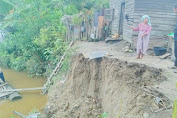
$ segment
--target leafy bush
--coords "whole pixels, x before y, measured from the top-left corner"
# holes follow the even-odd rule
[[[60,20],[65,14],[70,15],[74,15],[83,12],[91,11],[91,9],[95,8],[99,8],[103,6],[107,6],[109,1],[110,0],[86,0],[82,1],[78,0],[45,0],[2,0],[3,4],[0,4],[1,8],[0,9],[0,18],[2,21],[2,25],[1,29],[5,35],[5,39],[0,45],[0,65],[15,69],[19,71],[26,71],[31,74],[40,75],[44,75],[47,71],[51,71],[56,65],[58,61],[62,56],[66,49],[69,42],[65,41],[66,28],[61,24]],[[78,25],[81,24],[82,18],[76,16],[73,18],[73,22]],[[63,68],[66,68],[63,70],[67,70],[68,66],[67,62],[64,61]],[[102,2],[104,4],[99,4]]]

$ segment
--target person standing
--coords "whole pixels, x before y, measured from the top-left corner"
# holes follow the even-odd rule
[[[177,21],[176,24],[174,31],[174,52],[176,59],[175,60],[174,69],[177,69]],[[175,7],[172,9],[174,9],[174,13],[177,14],[177,4],[173,6]]]
[[[0,68],[0,76],[1,80],[5,83],[5,79],[2,71]],[[1,84],[1,83],[0,82],[0,84]]]
[[[138,53],[137,59],[140,59],[141,56],[143,59],[144,54],[145,55],[148,48],[149,39],[150,35],[151,29],[150,17],[148,15],[144,15],[143,17],[142,15],[141,22],[141,23],[135,28],[131,26],[130,27],[131,29],[135,31],[139,31],[139,33],[137,43],[137,55]]]

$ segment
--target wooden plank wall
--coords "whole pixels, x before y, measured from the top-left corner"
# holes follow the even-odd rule
[[[112,23],[112,34],[118,33],[119,25],[120,11],[121,13],[120,9],[121,11],[121,3],[125,2],[125,14],[129,14],[129,17],[132,18],[133,18],[134,14],[134,0],[110,0],[110,8],[115,10],[114,19]],[[129,21],[128,23],[124,18],[123,31],[123,39],[129,42],[131,42],[132,36],[133,31],[129,28],[132,24],[133,26],[133,22]]]
[[[128,15],[131,21],[127,21],[124,17],[123,31],[123,39],[131,43],[132,42],[131,38],[132,40],[132,34],[133,32],[130,28],[131,25],[132,27],[133,23],[131,19],[135,18],[134,17],[134,0],[125,0],[125,14],[129,14]]]
[[[140,0],[135,0],[135,4],[134,19],[134,26],[137,26],[140,21],[141,16],[144,15],[148,15],[151,17],[152,29],[149,45],[150,48],[152,48],[156,46],[163,46],[165,43],[164,39],[162,38],[163,36],[172,32],[175,26],[176,22],[176,16],[173,12],[173,6],[176,2],[177,4],[177,0],[146,0],[148,1]],[[136,40],[137,38],[138,32],[133,32],[133,36],[132,41],[133,39],[134,44],[136,44]]]
[[[120,14],[121,0],[110,0],[110,8],[115,10],[114,15],[114,20],[112,22],[112,34],[118,33],[119,21]]]

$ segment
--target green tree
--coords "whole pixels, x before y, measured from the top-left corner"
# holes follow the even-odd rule
[[[65,51],[68,44],[65,40],[64,42],[66,29],[59,20],[66,14],[69,15],[74,15],[83,12],[88,13],[86,12],[96,8],[108,7],[109,0],[81,0],[83,1],[77,0],[42,0],[0,0],[0,13],[2,24],[1,29],[5,35],[5,39],[0,45],[1,46],[0,51],[0,64],[7,67],[15,69],[21,71],[27,71],[32,74],[44,74],[48,70],[52,70],[55,66]],[[77,17],[74,17],[73,22],[80,25],[81,19]]]

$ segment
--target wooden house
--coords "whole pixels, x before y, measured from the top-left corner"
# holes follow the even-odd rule
[[[132,31],[129,26],[133,26],[136,27],[140,21],[142,15],[148,15],[151,17],[152,29],[149,45],[151,48],[155,46],[163,46],[163,36],[173,32],[176,22],[176,15],[173,11],[173,7],[177,2],[177,0],[110,0],[110,8],[112,11],[112,17],[111,15],[112,21],[112,34],[118,33],[122,35],[124,40],[125,40],[131,43],[136,43],[138,32]]]

